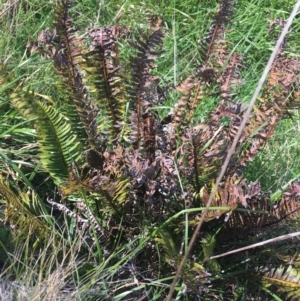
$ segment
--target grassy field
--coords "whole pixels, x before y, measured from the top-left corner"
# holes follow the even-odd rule
[[[27,101],[32,97],[32,103],[38,96],[49,110],[54,109],[62,116],[59,122],[66,123],[77,117],[68,110],[70,94],[54,65],[54,59],[48,60],[30,51],[29,44],[36,40],[42,30],[53,30],[57,1],[17,0],[4,0],[0,5],[0,168],[1,172],[0,185],[0,262],[2,269],[0,276],[0,299],[7,300],[165,300],[176,270],[203,209],[198,197],[204,199],[204,190],[209,192],[214,183],[217,173],[199,175],[201,186],[194,191],[181,163],[191,160],[188,156],[181,160],[180,155],[188,140],[188,135],[175,133],[185,138],[177,141],[174,163],[178,174],[178,191],[168,193],[159,188],[151,197],[164,200],[163,207],[156,211],[155,202],[151,206],[145,201],[137,210],[140,198],[149,196],[151,188],[142,197],[138,185],[124,176],[109,184],[104,196],[120,186],[129,187],[122,204],[114,197],[109,205],[99,191],[80,186],[92,172],[84,174],[84,165],[78,159],[77,176],[83,178],[77,182],[74,173],[72,180],[57,176],[61,170],[52,168],[51,162],[59,162],[51,148],[46,159],[40,145],[48,141],[40,132],[36,120],[42,124],[46,120],[34,114]],[[286,220],[282,225],[279,220],[266,222],[276,227],[261,228],[254,234],[249,232],[251,224],[250,219],[230,235],[214,216],[214,221],[207,220],[177,284],[172,300],[297,300],[299,293],[292,289],[300,287],[298,243],[278,244],[274,250],[267,246],[263,250],[225,260],[208,259],[213,255],[286,233],[297,231],[297,219]],[[88,29],[118,24],[126,28],[128,36],[118,41],[121,65],[131,68],[130,61],[137,51],[132,45],[138,37],[149,34],[149,16],[157,15],[163,18],[163,52],[158,54],[151,75],[159,79],[158,85],[167,96],[152,108],[160,121],[176,110],[180,98],[176,87],[203,65],[203,51],[221,1],[150,1],[120,0],[106,1],[85,0],[76,2],[70,11],[77,37],[86,37],[84,43],[89,44]],[[233,101],[247,106],[271,54],[285,20],[289,17],[295,3],[290,0],[240,0],[232,5],[230,17],[218,42],[222,49],[214,61],[221,62],[215,76],[218,80],[235,54],[240,56],[239,77],[233,85],[234,95]],[[282,187],[300,178],[299,146],[300,134],[298,89],[299,82],[298,73],[290,93],[295,99],[289,110],[283,108],[273,136],[268,138],[261,151],[243,167],[238,166],[232,185],[239,185],[241,173],[248,183],[260,182],[262,191],[257,199],[271,199],[276,191],[284,201],[299,194],[297,183],[283,196]],[[211,124],[213,115],[220,102],[220,84],[214,79],[201,92],[189,123],[183,125],[183,131],[198,125]],[[285,42],[281,55],[288,60],[299,58],[300,21],[297,15]],[[125,153],[131,154],[130,143],[119,140],[108,140],[107,162],[119,144]],[[229,206],[229,217],[237,209],[237,213],[252,210],[271,216],[269,208],[242,208]],[[97,234],[102,227],[110,242],[103,246]],[[199,142],[205,150],[217,134],[216,130],[207,140]],[[108,117],[102,112],[97,117],[98,125],[106,124]],[[74,144],[81,144],[80,138],[67,146],[72,154]],[[225,203],[220,203],[215,209],[224,214]],[[227,126],[230,120],[225,118],[218,131]],[[259,101],[262,105],[268,101],[262,92]],[[154,177],[149,176],[149,185],[160,175],[158,171]],[[276,287],[282,277],[289,283]],[[108,178],[112,181],[113,175],[102,174],[101,180]],[[75,127],[70,137],[80,137]],[[123,155],[124,165],[130,165],[129,159]],[[62,191],[68,191],[68,197],[63,200]],[[56,200],[57,204],[52,206],[46,200]],[[211,69],[215,68],[211,59],[207,64]],[[193,199],[193,205],[187,205],[187,198]],[[126,98],[128,112],[131,108],[130,101]],[[216,160],[216,172],[222,165]],[[292,259],[294,271],[288,270]],[[108,125],[100,130],[108,133]],[[88,141],[82,147],[86,153]],[[260,131],[267,121],[255,130]],[[258,139],[254,130],[252,139]],[[60,210],[60,197],[64,207]],[[24,97],[24,108],[20,105]],[[222,54],[228,58],[224,62]],[[224,230],[224,236],[218,236]]]

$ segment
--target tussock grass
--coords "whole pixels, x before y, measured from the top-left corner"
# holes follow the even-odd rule
[[[83,261],[79,258],[78,249],[79,245],[73,244],[70,248],[64,240],[58,241],[56,237],[51,236],[47,244],[41,246],[37,249],[32,248],[32,243],[29,238],[21,244],[18,242],[15,243],[15,250],[8,253],[8,257],[1,274],[0,289],[0,298],[7,301],[18,300],[76,300],[80,294],[77,290],[76,275],[80,266],[83,266]]]

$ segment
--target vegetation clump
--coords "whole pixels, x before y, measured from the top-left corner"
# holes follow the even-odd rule
[[[21,296],[23,285],[29,287],[26,298],[42,298],[48,300],[164,300],[195,228],[214,188],[216,191],[191,255],[181,271],[174,300],[260,300],[272,300],[274,286],[277,298],[298,299],[299,276],[297,244],[251,249],[242,254],[220,257],[214,255],[270,238],[275,231],[278,235],[297,228],[300,185],[295,179],[287,184],[284,190],[273,194],[263,189],[259,181],[247,180],[247,167],[272,137],[276,126],[282,119],[290,117],[299,101],[299,57],[288,55],[286,39],[277,54],[265,85],[256,105],[238,141],[237,147],[220,185],[216,187],[216,179],[246,114],[247,103],[239,97],[251,76],[243,77],[251,66],[247,59],[230,40],[231,27],[240,9],[237,4],[229,0],[220,1],[205,36],[198,44],[190,69],[172,83],[158,73],[168,50],[163,41],[168,39],[167,23],[159,15],[147,14],[147,26],[133,27],[120,24],[89,28],[83,34],[74,23],[71,16],[75,5],[70,0],[60,0],[55,8],[53,28],[40,31],[36,40],[28,43],[26,49],[35,57],[39,54],[52,70],[53,89],[49,95],[30,86],[30,78],[23,79],[10,71],[9,66],[1,65],[0,84],[4,96],[32,127],[32,139],[36,139],[31,155],[13,154],[24,159],[19,166],[11,154],[0,153],[7,167],[0,179],[0,191],[5,209],[1,224],[11,228],[16,249],[12,252],[7,250],[8,259],[3,268],[3,275],[15,280],[4,283],[0,290],[12,298],[25,298]],[[272,19],[266,34],[274,44],[285,24],[285,19]],[[215,109],[205,108],[205,102],[210,102]],[[13,142],[7,137],[5,144],[21,142]],[[33,182],[36,176],[40,183]]]

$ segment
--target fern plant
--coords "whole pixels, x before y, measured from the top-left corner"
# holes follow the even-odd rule
[[[138,36],[134,36],[126,26],[114,25],[92,28],[81,36],[72,24],[70,13],[73,4],[67,0],[62,0],[56,5],[53,30],[41,31],[37,40],[27,45],[32,53],[37,52],[50,61],[67,95],[62,101],[36,93],[21,84],[9,93],[11,102],[25,118],[31,121],[36,130],[41,162],[56,184],[60,195],[59,199],[48,198],[48,206],[63,213],[76,229],[88,228],[92,242],[87,240],[88,247],[102,249],[106,259],[120,248],[119,259],[126,258],[135,268],[144,271],[137,275],[125,268],[116,278],[136,277],[137,281],[167,277],[178,266],[184,250],[180,248],[181,238],[186,243],[215,184],[215,180],[245,114],[247,104],[238,99],[238,91],[242,83],[243,57],[233,49],[225,37],[234,13],[234,2],[227,0],[221,1],[208,33],[200,44],[195,70],[177,85],[162,87],[158,77],[154,75],[155,59],[163,55],[163,39],[165,34],[162,17],[149,16],[148,30],[140,30]],[[195,248],[195,254],[185,266],[182,273],[183,292],[209,300],[216,295],[216,287],[222,287],[225,298],[238,298],[239,294],[250,296],[249,288],[254,285],[268,290],[268,285],[278,285],[279,291],[295,298],[298,292],[288,289],[298,285],[297,266],[294,273],[282,267],[286,254],[273,254],[265,265],[254,260],[258,253],[254,252],[249,255],[250,261],[245,272],[243,257],[238,257],[230,263],[226,260],[209,260],[214,252],[225,251],[231,242],[246,244],[259,235],[263,237],[288,218],[296,214],[299,208],[299,184],[293,181],[274,205],[270,200],[270,195],[262,191],[259,183],[248,182],[243,176],[242,169],[257,154],[272,135],[276,125],[298,102],[298,58],[285,57],[284,44],[274,63],[263,92],[240,138],[236,152],[212,203],[199,244]],[[214,93],[220,100],[206,122],[199,122],[196,112],[204,96]],[[168,99],[166,91],[173,91],[176,101],[173,110],[161,117],[156,108]],[[0,192],[6,199],[6,207],[19,208],[20,204],[9,194],[8,185],[1,182]],[[131,56],[124,62],[119,45],[126,44],[131,50]],[[284,22],[275,20],[268,31],[272,36],[275,26],[280,31]],[[12,219],[19,228],[24,225],[8,210],[6,219]],[[247,282],[249,274],[258,276],[258,281]],[[131,291],[130,297],[143,296]],[[218,276],[225,268],[227,275]],[[265,249],[258,258],[265,258]],[[239,287],[237,277],[244,282]],[[185,214],[186,220],[180,219]]]

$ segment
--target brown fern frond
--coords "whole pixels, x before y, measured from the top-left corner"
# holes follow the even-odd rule
[[[195,107],[194,102],[192,105],[191,102],[191,98],[192,90],[195,86],[195,82],[194,84],[195,79],[193,75],[191,75],[179,85],[176,87],[176,91],[180,93],[182,95],[179,100],[177,104],[175,106],[173,114],[173,121],[172,125],[174,126],[174,131],[179,131],[184,127],[182,126],[186,126],[190,118],[188,113],[190,113]],[[197,98],[197,96],[194,97]]]
[[[77,214],[73,211],[68,208],[67,206],[53,201],[54,200],[47,199],[47,201],[51,206],[54,209],[56,209],[64,213],[65,215],[75,219],[76,221],[77,222],[83,226],[83,227],[87,227],[89,223],[89,222],[87,219],[83,218]]]
[[[143,117],[144,121],[143,125],[143,129],[144,145],[146,153],[146,157],[149,161],[150,164],[155,161],[156,138],[155,119],[154,115],[150,113],[146,113]]]
[[[80,213],[80,214],[84,215],[92,226],[91,232],[92,234],[92,230],[96,232],[97,238],[99,242],[99,243],[103,244],[107,241],[105,232],[104,231],[102,227],[99,223],[97,219],[92,212],[90,208],[86,205],[84,201],[80,201],[82,202],[76,202],[76,206]]]
[[[263,146],[266,140],[270,138],[274,131],[275,126],[282,117],[288,105],[295,101],[295,96],[292,92],[297,79],[296,72],[299,64],[297,59],[285,58],[279,54],[276,59],[272,67],[269,78],[262,96],[260,99],[261,103],[259,107],[254,107],[254,113],[250,118],[240,139],[237,146],[238,150],[231,162],[227,171],[227,175],[234,174],[236,170],[252,159]],[[227,101],[231,99],[230,85],[240,82],[238,69],[236,74],[231,64],[235,62],[240,67],[239,57],[234,54],[231,59],[228,66],[218,80],[222,91],[222,101],[211,115],[206,127],[191,136],[193,140],[191,144],[194,149],[198,149],[199,155],[194,151],[192,163],[197,161],[198,169],[194,168],[196,175],[205,175],[209,170],[208,166],[221,166],[227,152],[228,148],[232,143],[245,113],[245,107],[238,101],[235,105]],[[207,149],[203,152],[203,142],[212,139],[213,135],[221,128],[220,133]],[[192,153],[191,149],[188,153]]]
[[[86,236],[88,236],[88,239],[93,241],[94,245],[94,235],[93,231],[95,231],[98,242],[103,246],[107,240],[104,231],[94,216],[89,208],[85,205],[83,201],[79,201],[75,203],[78,213],[70,209],[65,205],[60,203],[54,202],[53,200],[47,199],[47,202],[51,205],[53,209],[59,210],[61,212],[65,215],[75,220],[76,224],[76,231],[82,236],[85,241],[87,241]],[[91,243],[89,243],[88,246],[91,247]]]
[[[290,185],[289,190],[283,193],[281,200],[274,204],[267,195],[262,192],[259,183],[251,183],[247,184],[245,180],[241,180],[235,176],[231,178],[229,177],[221,184],[213,201],[212,206],[228,206],[232,209],[228,212],[224,211],[211,211],[208,216],[207,221],[218,218],[220,223],[224,223],[222,230],[219,235],[221,239],[225,239],[229,236],[236,236],[236,239],[240,239],[262,233],[263,229],[275,227],[280,222],[298,214],[300,207],[300,183],[294,182]],[[204,186],[201,190],[199,195],[201,202],[205,204],[207,202],[209,194],[208,186]],[[236,210],[239,208],[243,208],[248,210]]]
[[[283,50],[286,45],[286,40],[284,43],[281,47],[279,52],[276,57],[271,68],[268,79],[263,91],[262,96],[258,99],[260,103],[258,107],[254,107],[254,112],[250,118],[248,123],[245,128],[245,134],[248,138],[247,141],[249,144],[244,152],[239,158],[239,162],[243,167],[247,161],[251,161],[254,157],[263,147],[266,141],[273,135],[275,127],[279,121],[287,111],[289,107],[293,107],[293,105],[299,103],[296,89],[298,78],[297,71],[299,67],[299,58],[288,58],[283,54]],[[282,28],[285,22],[280,22]]]
[[[222,37],[224,33],[224,27],[230,20],[232,13],[232,8],[234,4],[231,0],[223,0],[220,4],[217,12],[210,27],[209,32],[205,39],[205,41],[201,43],[202,61],[202,66],[206,65],[209,59],[209,58],[216,49],[223,48],[222,45],[217,45],[222,43]]]
[[[226,156],[229,148],[233,140],[242,120],[240,116],[242,112],[242,107],[241,103],[232,104],[222,101],[211,115],[209,121],[206,123],[202,123],[194,127],[194,130],[186,129],[184,141],[186,141],[185,145],[183,146],[182,155],[186,155],[194,171],[196,186],[201,187],[209,180],[214,179]],[[245,135],[242,135],[239,142],[240,146],[245,140]]]
[[[183,132],[184,127],[188,126],[190,122],[189,118],[191,117],[191,113],[193,108],[191,104],[192,91],[195,86],[195,78],[193,74],[185,80],[175,88],[176,92],[180,94],[180,98],[178,102],[174,106],[174,108],[169,115],[165,118],[161,122],[168,134],[167,137],[160,137],[167,142],[168,146],[168,152],[174,156],[175,151],[184,139],[185,140]]]
[[[193,99],[189,113],[188,121],[191,121],[193,115],[196,107],[200,99],[199,95],[202,90],[206,91],[206,86],[209,86],[213,81],[217,80],[221,90],[221,96],[223,100],[229,97],[228,93],[233,94],[229,91],[229,87],[235,82],[239,82],[237,67],[238,67],[237,61],[240,63],[238,56],[234,54],[231,58],[228,64],[228,58],[230,51],[228,51],[228,42],[224,38],[225,30],[224,26],[230,21],[231,13],[232,15],[233,2],[228,0],[223,0],[220,4],[217,12],[212,23],[208,34],[203,43],[201,43],[200,48],[201,63],[197,68],[197,76],[198,80],[197,87],[193,96]]]
[[[282,193],[282,195],[281,199],[274,204],[273,205],[271,211],[275,216],[281,220],[291,216],[297,213],[300,209],[300,186],[299,182],[295,181],[290,184],[287,190]]]
[[[230,58],[220,77],[217,79],[217,83],[219,84],[221,92],[221,99],[227,101],[227,102],[232,101],[236,93],[237,89],[243,82],[243,81],[240,77],[240,70],[242,67],[242,62],[241,55],[237,54],[238,53],[233,53],[233,54]]]
[[[55,23],[54,23],[58,37],[55,39],[59,38],[57,47],[56,47],[54,55],[54,62],[57,69],[63,69],[63,75],[66,76],[73,86],[73,90],[77,88],[77,92],[81,92],[82,87],[77,87],[78,83],[78,77],[81,77],[78,71],[77,64],[82,61],[83,39],[81,38],[76,38],[75,35],[76,31],[73,27],[71,18],[69,14],[69,9],[75,5],[68,0],[62,0],[56,7],[54,19],[55,19]]]
[[[141,137],[143,137],[145,143],[148,137],[142,136],[147,133],[143,130],[151,105],[155,104],[156,99],[153,96],[153,92],[157,88],[157,84],[154,78],[150,74],[154,67],[154,61],[156,57],[162,53],[159,49],[162,45],[162,40],[163,36],[162,27],[163,23],[161,18],[157,18],[155,24],[152,28],[152,33],[148,36],[141,34],[144,40],[138,38],[136,43],[130,43],[133,48],[135,48],[137,52],[136,57],[132,58],[132,66],[133,70],[132,75],[132,85],[129,87],[128,92],[130,99],[130,104],[133,109],[133,122],[131,122],[131,129],[133,133],[132,138],[135,147],[138,148],[140,144]],[[153,19],[150,24],[154,25]],[[150,130],[154,133],[154,128]]]
[[[27,48],[30,50],[31,54],[35,52],[37,52],[41,55],[47,59],[53,59],[54,56],[56,51],[55,48],[54,43],[58,43],[59,42],[59,38],[57,36],[57,32],[55,28],[54,29],[52,33],[49,29],[43,30],[39,33],[37,41],[31,42],[26,45],[26,49]]]
[[[214,211],[210,211],[207,217],[207,221],[213,218],[219,218],[222,214],[226,213],[225,222],[229,219],[232,212],[240,205],[245,208],[249,208],[247,200],[253,197],[253,196],[261,194],[260,186],[255,183],[246,184],[245,180],[235,174],[233,177],[227,177],[225,181],[218,187],[216,195],[213,200],[211,206],[216,207],[228,206],[231,208],[229,212],[226,212],[218,210]],[[207,185],[203,186],[198,195],[203,206],[206,206],[209,196],[211,190],[215,186],[213,181],[209,186]]]
[[[108,208],[112,208],[108,210],[110,214],[116,213],[120,215],[120,206],[123,206],[128,200],[129,194],[130,182],[122,148],[115,148],[115,151],[107,152],[107,151],[103,153],[103,160],[101,170],[91,168],[90,166],[82,167],[73,165],[69,178],[61,187],[60,191],[63,198],[65,198],[72,194],[77,193],[84,190],[88,195],[91,194],[97,195],[100,204],[104,211]]]
[[[243,156],[239,158],[240,165],[245,165],[246,162],[252,160],[255,155],[262,149],[266,141],[273,135],[275,127],[280,119],[281,119],[289,104],[292,104],[295,100],[293,93],[293,86],[297,80],[296,74],[299,63],[298,59],[286,58],[280,55],[278,56],[273,65],[270,73],[269,78],[261,98],[259,99],[261,103],[259,107],[254,107],[254,114],[249,118],[249,123],[245,128],[245,134],[249,137],[248,140],[250,143]]]

